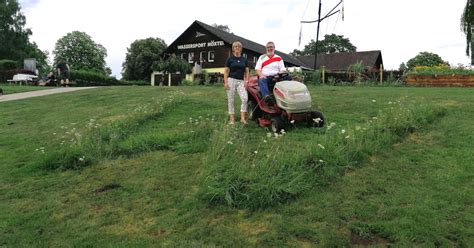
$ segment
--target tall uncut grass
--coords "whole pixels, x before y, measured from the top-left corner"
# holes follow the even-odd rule
[[[62,142],[42,150],[42,155],[38,163],[39,168],[54,170],[80,169],[105,159],[114,159],[120,157],[129,157],[146,152],[169,149],[184,152],[198,152],[207,146],[210,130],[202,127],[209,124],[199,118],[190,118],[188,123],[180,122],[177,127],[170,131],[157,130],[154,128],[150,128],[150,124],[158,121],[170,109],[184,101],[183,92],[177,91],[162,99],[156,99],[152,102],[138,106],[126,117],[106,125],[102,125],[92,118],[86,124],[86,129],[82,134],[74,128],[66,132]]]
[[[334,122],[313,135],[308,135],[306,142],[297,146],[289,142],[288,137],[292,133],[275,138],[272,134],[258,138],[245,137],[234,129],[226,127],[215,130],[211,137],[211,145],[208,151],[206,177],[201,189],[200,197],[211,205],[222,204],[233,207],[255,209],[268,207],[285,202],[298,196],[319,185],[324,185],[349,169],[358,166],[369,157],[382,149],[386,149],[408,134],[434,121],[445,113],[445,110],[428,106],[403,106],[398,102],[390,109],[379,112],[378,116],[368,120],[366,124],[344,129],[338,128]],[[257,146],[249,145],[256,142]]]

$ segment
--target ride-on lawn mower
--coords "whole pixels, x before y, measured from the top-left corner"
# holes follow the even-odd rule
[[[306,86],[302,83],[291,80],[280,80],[285,78],[288,74],[279,74],[273,77],[272,83],[268,85],[270,92],[273,92],[273,96],[271,96],[269,101],[263,99],[259,88],[257,76],[251,77],[246,87],[249,94],[248,104],[247,108],[249,119],[254,120],[262,127],[268,128],[275,133],[280,133],[284,128],[290,124],[299,123],[305,123],[312,127],[324,127],[324,118],[322,113],[317,111],[312,111],[312,102],[310,94]]]

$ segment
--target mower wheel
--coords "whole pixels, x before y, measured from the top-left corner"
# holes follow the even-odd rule
[[[285,125],[285,123],[281,117],[282,116],[279,116],[271,118],[271,124],[270,128],[273,133],[277,133],[279,134],[284,129]]]
[[[262,116],[262,112],[259,106],[252,100],[248,100],[247,107],[247,111],[249,120],[255,120],[255,121],[260,117]]]
[[[309,125],[313,127],[320,128],[324,126],[325,121],[324,117],[322,113],[317,111],[312,111],[311,113],[311,117],[308,121],[308,125]]]

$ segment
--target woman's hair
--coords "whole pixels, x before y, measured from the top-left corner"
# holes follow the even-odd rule
[[[234,51],[234,47],[239,46],[242,48],[242,46],[241,42],[237,41],[236,41],[232,43],[232,51]]]

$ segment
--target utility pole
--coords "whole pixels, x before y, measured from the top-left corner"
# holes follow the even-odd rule
[[[301,21],[301,23],[312,23],[317,22],[317,30],[315,48],[315,53],[314,70],[318,69],[317,68],[317,64],[318,48],[319,37],[320,23],[325,19],[341,11],[339,10],[333,12],[342,2],[343,4],[343,0],[342,0],[334,7],[322,18],[321,17],[321,9],[322,5],[321,0],[319,0],[318,17],[318,19],[313,21]]]

